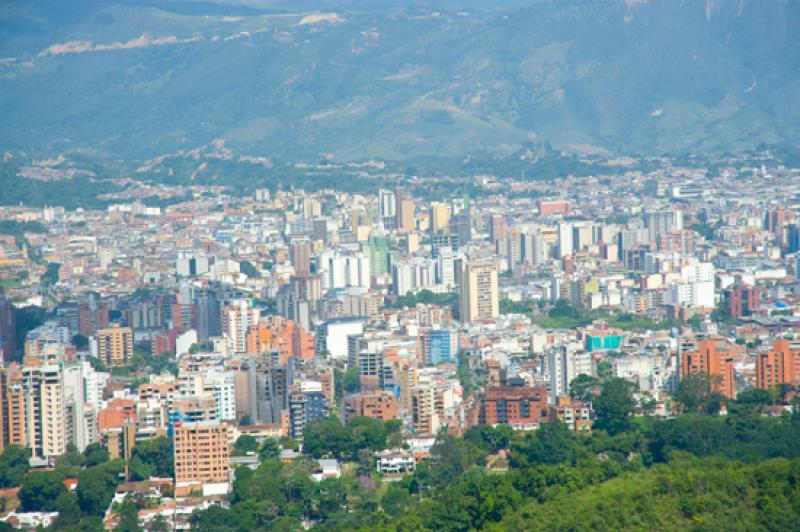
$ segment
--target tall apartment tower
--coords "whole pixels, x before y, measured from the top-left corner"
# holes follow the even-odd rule
[[[395,192],[397,225],[398,232],[409,232],[413,231],[415,227],[414,207],[413,197],[408,189],[398,188]]]
[[[16,349],[16,337],[15,312],[13,304],[5,298],[3,287],[0,287],[0,360],[5,361],[9,361],[13,356]]]
[[[22,369],[22,382],[25,398],[25,424],[26,446],[31,448],[33,456],[43,458],[54,458],[66,453],[67,438],[66,431],[63,377],[59,365],[45,365],[41,366],[27,366]]]
[[[306,240],[293,241],[291,247],[291,262],[296,274],[299,275],[309,275],[311,271],[311,243]]]
[[[123,327],[115,323],[110,328],[98,330],[96,334],[98,358],[108,367],[126,366],[132,358],[134,353],[133,330],[129,327]]]
[[[174,461],[176,494],[185,494],[195,491],[203,485],[211,483],[225,483],[229,481],[229,453],[228,428],[226,424],[215,421],[201,421],[192,423],[176,423],[174,427]]]
[[[250,328],[258,323],[260,316],[260,309],[251,306],[249,300],[244,299],[234,301],[228,306],[223,309],[222,331],[232,344],[234,352],[239,353],[243,353],[247,351],[247,335]]]
[[[774,341],[771,351],[758,353],[756,361],[756,386],[760,388],[771,388],[785,383],[792,384],[800,384],[800,347],[786,339]]]
[[[688,349],[682,353],[681,366],[681,378],[691,373],[704,373],[709,376],[715,389],[727,398],[735,398],[735,380],[733,359],[729,351],[718,350],[717,341],[710,339],[698,340],[695,350]]]
[[[496,318],[499,314],[498,277],[497,266],[492,262],[477,262],[466,264],[460,278],[460,318],[462,322],[468,322]]]

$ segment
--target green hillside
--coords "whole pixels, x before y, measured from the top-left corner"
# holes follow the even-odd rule
[[[221,138],[235,153],[305,161],[385,159],[406,161],[433,156],[460,160],[477,151],[503,156],[519,150],[525,142],[547,142],[562,150],[597,153],[649,154],[744,150],[763,144],[797,145],[800,131],[800,4],[796,2],[705,2],[683,1],[507,2],[491,10],[475,10],[476,2],[407,2],[407,7],[390,9],[381,2],[270,2],[224,3],[151,0],[147,2],[78,0],[38,2],[11,0],[0,7],[0,148],[50,154],[79,149],[115,157],[145,159],[180,150],[187,151]],[[310,15],[311,6],[318,6],[326,12]]]

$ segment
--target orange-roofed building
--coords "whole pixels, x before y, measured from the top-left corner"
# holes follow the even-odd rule
[[[313,335],[305,331],[299,323],[276,316],[271,316],[267,321],[260,321],[249,329],[246,338],[247,351],[251,353],[260,353],[272,351],[280,352],[280,363],[285,364],[289,357],[294,356],[303,359],[310,359],[314,357],[314,339]]]
[[[800,384],[800,346],[793,345],[787,340],[779,340],[774,342],[771,351],[758,353],[756,368],[756,387],[765,388],[775,387],[781,384]]]
[[[118,429],[122,428],[126,420],[135,420],[135,412],[131,411],[110,409],[107,408],[100,411],[98,415],[98,427],[101,432],[111,429]]]
[[[724,345],[718,345],[719,341],[710,339],[704,339],[697,342],[695,350],[689,349],[682,353],[681,374],[682,378],[691,373],[703,373],[709,376],[715,389],[727,398],[735,398],[735,381],[733,355]]]

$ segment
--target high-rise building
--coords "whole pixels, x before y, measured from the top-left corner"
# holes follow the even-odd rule
[[[396,200],[394,192],[389,190],[381,189],[378,194],[379,208],[379,214],[385,227],[394,227],[396,222],[397,210]]]
[[[449,229],[450,219],[450,212],[449,207],[446,203],[436,202],[432,202],[430,210],[430,233],[435,234],[440,233]]]
[[[757,353],[756,363],[756,387],[761,388],[775,387],[783,384],[800,384],[800,344],[784,339],[774,341],[770,351]]]
[[[472,230],[473,226],[471,209],[468,207],[454,215],[451,221],[451,233],[456,235],[457,245],[460,247],[464,246],[472,240]]]
[[[173,430],[175,483],[176,494],[187,494],[200,488],[205,484],[224,483],[229,482],[229,451],[228,428],[225,424],[215,421],[188,423],[176,423]]]
[[[703,339],[696,342],[696,346],[690,346],[682,352],[680,371],[682,378],[692,373],[702,373],[708,376],[714,389],[726,397],[735,398],[735,379],[733,358],[729,351],[722,349],[718,349],[718,342],[724,342],[711,339]]]
[[[664,210],[662,211],[653,211],[649,212],[644,215],[644,222],[648,232],[648,242],[655,242],[660,235],[669,233],[683,229],[683,218],[681,210]]]
[[[576,349],[574,345],[563,345],[548,351],[547,366],[550,379],[550,392],[549,396],[551,404],[555,404],[558,396],[569,394],[569,387],[572,380],[580,374],[592,375],[592,359],[591,353],[581,350]]]
[[[414,208],[414,200],[409,190],[401,188],[395,190],[396,210],[396,215],[397,221],[396,226],[398,231],[403,232],[408,232],[413,231],[415,227]]]
[[[297,275],[309,275],[311,272],[311,243],[306,240],[292,241],[291,250],[291,262]]]
[[[727,315],[733,318],[739,318],[750,315],[757,310],[760,304],[760,287],[738,283],[728,288],[724,292],[724,308]]]
[[[441,425],[441,421],[436,408],[436,396],[435,391],[432,387],[426,386],[414,387],[410,392],[411,404],[411,424],[416,434],[437,434]]]
[[[493,319],[499,315],[498,275],[496,265],[492,262],[476,262],[466,264],[460,278],[460,318],[462,322],[468,322],[486,319]]]
[[[16,331],[15,310],[13,304],[5,298],[4,289],[0,286],[0,360],[7,362],[14,356],[16,349]]]
[[[24,447],[28,444],[26,412],[26,397],[21,368],[18,364],[14,363],[0,369],[0,389],[2,404],[2,410],[0,414],[2,421],[2,447],[13,444]]]
[[[454,362],[455,353],[453,349],[452,332],[446,329],[442,330],[431,329],[420,332],[419,337],[419,358],[421,362],[431,365]]]
[[[87,337],[95,335],[98,330],[109,328],[109,311],[108,307],[105,303],[92,300],[87,303],[79,305],[78,310],[79,334]]]
[[[489,225],[489,237],[491,242],[496,244],[498,242],[505,239],[507,236],[507,228],[508,230],[506,219],[503,215],[495,214],[490,216]]]
[[[123,366],[127,365],[132,358],[134,353],[133,330],[129,327],[123,327],[115,323],[110,328],[98,330],[96,334],[97,348],[97,356],[107,367]]]
[[[247,335],[250,328],[258,323],[260,316],[260,309],[251,305],[250,300],[243,299],[233,301],[223,309],[222,324],[222,331],[224,336],[226,336],[232,347],[234,352],[239,353],[243,353],[247,352]]]
[[[302,441],[305,428],[307,424],[315,420],[327,418],[328,414],[328,405],[320,382],[305,381],[299,390],[292,392],[289,397],[289,418],[290,422],[289,431],[291,437],[299,441]]]
[[[573,228],[571,223],[563,222],[558,224],[558,249],[559,257],[567,256],[572,254],[574,250],[573,247]]]
[[[25,397],[26,446],[32,450],[33,456],[41,458],[54,458],[65,453],[67,442],[63,376],[59,365],[44,365],[40,366],[25,366],[22,370],[22,385]]]

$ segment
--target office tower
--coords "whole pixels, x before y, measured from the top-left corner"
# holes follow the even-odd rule
[[[408,189],[399,188],[395,190],[396,208],[396,216],[397,220],[396,227],[399,232],[408,232],[413,231],[415,227],[414,206],[413,197]]]
[[[768,231],[776,235],[781,235],[784,225],[797,219],[797,215],[795,211],[791,209],[780,207],[775,207],[765,211],[763,228]]]
[[[508,259],[508,269],[512,270],[514,266],[522,262],[522,245],[520,232],[514,228],[510,228],[507,232],[505,255]]]
[[[0,287],[0,360],[7,362],[11,360],[15,353],[16,349],[16,331],[15,310],[13,305],[5,296],[3,287]]]
[[[654,242],[660,235],[683,229],[683,219],[681,210],[667,210],[663,211],[655,211],[649,212],[644,215],[644,222],[648,232],[648,242]]]
[[[472,224],[473,226],[471,209],[467,207],[455,215],[451,220],[451,233],[456,236],[457,244],[458,247],[462,247],[472,240]]]
[[[379,210],[379,214],[386,228],[393,227],[396,221],[397,210],[395,194],[389,190],[381,189],[378,194]]]
[[[685,377],[691,373],[702,373],[708,376],[714,389],[726,397],[735,398],[735,381],[733,357],[729,351],[718,350],[717,341],[709,339],[704,339],[697,342],[695,348],[689,348],[683,351],[681,361],[681,378]]]
[[[430,365],[435,365],[453,362],[456,354],[453,349],[452,332],[448,330],[442,330],[430,329],[420,333],[418,338],[419,360],[424,363]]]
[[[635,228],[633,229],[627,229],[619,232],[617,236],[617,242],[618,260],[623,261],[625,257],[625,251],[635,247],[642,246],[648,242],[648,233],[647,229],[641,229]]]
[[[205,290],[195,292],[195,308],[197,323],[197,337],[201,340],[207,340],[214,336],[220,336],[222,332],[221,322],[222,310],[219,299],[215,290],[209,288]]]
[[[309,275],[311,272],[311,243],[306,240],[301,240],[299,241],[293,241],[291,245],[291,263],[297,275]]]
[[[109,326],[109,311],[108,306],[104,303],[92,299],[87,303],[78,305],[78,321],[79,325],[78,334],[88,337],[93,336],[99,329],[107,329]]]
[[[737,283],[723,291],[724,308],[726,315],[733,318],[741,318],[745,316],[749,316],[760,307],[760,288],[757,286],[753,286],[740,283]]]
[[[414,288],[414,270],[410,260],[400,260],[393,265],[392,274],[392,289],[393,293],[399,296],[404,296]]]
[[[175,486],[176,494],[186,494],[201,488],[203,484],[224,483],[229,482],[229,452],[228,429],[227,425],[214,421],[189,423],[176,423],[174,427],[174,454]]]
[[[389,249],[389,239],[383,234],[377,234],[373,230],[368,239],[366,251],[369,257],[370,263],[370,271],[374,274],[386,273],[390,271],[390,267],[391,257]]]
[[[468,322],[496,318],[499,314],[498,281],[496,264],[490,262],[477,262],[466,264],[460,278],[460,318],[462,322]]]
[[[551,404],[555,404],[558,396],[569,395],[569,386],[572,380],[579,375],[583,374],[592,375],[592,362],[591,353],[577,350],[573,345],[564,345],[553,349],[548,352],[547,367],[550,379],[550,400]]]
[[[436,272],[437,274],[437,283],[443,286],[448,291],[455,286],[454,256],[452,250],[449,248],[441,248],[437,256]]]
[[[547,256],[547,246],[543,237],[537,230],[532,232],[522,232],[520,235],[520,254],[522,262],[535,266],[543,264],[546,260]]]
[[[260,316],[260,310],[252,306],[250,300],[246,299],[241,299],[233,301],[223,309],[222,324],[223,333],[231,344],[234,352],[239,353],[245,353],[247,350],[247,334],[250,328],[258,323]]]
[[[776,387],[782,384],[789,384],[796,385],[800,384],[800,344],[783,339],[774,341],[770,351],[758,353],[756,363],[756,388],[769,388]]]
[[[506,238],[508,229],[506,220],[504,216],[498,214],[494,214],[490,216],[489,225],[489,237],[491,242],[495,244],[500,241],[504,240]]]
[[[558,224],[558,241],[559,257],[571,255],[573,251],[573,231],[572,224],[564,222]]]
[[[435,234],[449,230],[450,220],[450,211],[447,204],[439,202],[432,202],[430,210],[430,233]]]
[[[22,368],[22,385],[25,397],[26,446],[32,450],[32,456],[49,459],[65,454],[67,445],[66,432],[63,377],[59,365],[44,365],[42,366],[27,366]]]
[[[123,366],[127,365],[132,358],[134,353],[133,330],[129,327],[123,327],[115,323],[110,328],[98,330],[96,334],[97,350],[98,358],[108,367]]]

